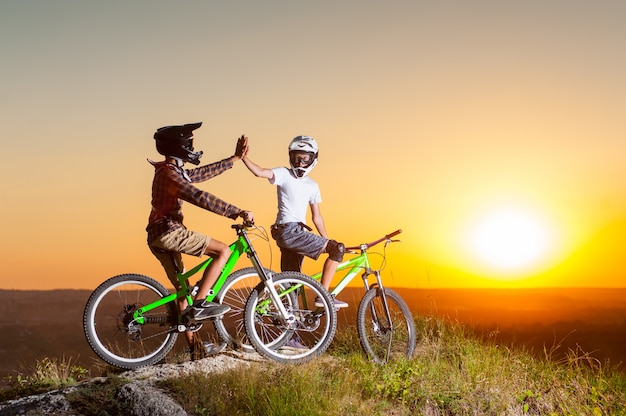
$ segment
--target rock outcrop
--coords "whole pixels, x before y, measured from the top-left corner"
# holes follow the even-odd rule
[[[259,355],[252,353],[240,353],[231,351],[217,356],[191,362],[186,362],[179,364],[164,364],[141,368],[133,371],[126,371],[119,376],[130,381],[119,388],[114,397],[127,411],[126,415],[131,416],[188,416],[182,406],[160,389],[155,386],[155,381],[175,377],[181,377],[196,372],[208,374],[222,371],[240,366],[248,366],[253,362],[259,362],[263,360]],[[31,416],[39,415],[62,416],[79,416],[78,412],[73,409],[71,404],[66,395],[82,387],[76,386],[65,389],[53,391],[41,395],[31,396],[0,403],[0,416],[26,415]],[[102,378],[92,380],[86,383],[101,382]]]

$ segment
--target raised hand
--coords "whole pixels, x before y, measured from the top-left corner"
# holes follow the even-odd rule
[[[249,148],[248,145],[248,138],[244,135],[242,135],[242,136],[238,138],[235,152],[234,157],[241,159],[245,157],[247,153]]]

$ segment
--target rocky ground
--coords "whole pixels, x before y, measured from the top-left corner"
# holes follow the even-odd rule
[[[229,351],[216,356],[196,361],[189,361],[178,364],[165,364],[146,367],[137,370],[121,373],[120,377],[131,380],[117,391],[115,399],[123,403],[129,415],[138,416],[155,416],[166,415],[185,416],[189,415],[180,405],[155,386],[155,382],[162,379],[177,377],[196,372],[208,374],[263,361],[261,357],[254,353],[244,353]],[[80,415],[72,407],[65,394],[82,387],[78,386],[66,389],[53,391],[43,394],[0,403],[0,416],[27,415],[76,416]],[[93,383],[102,382],[103,378],[95,378],[86,383]]]

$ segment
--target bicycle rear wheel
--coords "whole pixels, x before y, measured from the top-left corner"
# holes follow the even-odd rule
[[[111,278],[102,283],[91,295],[84,310],[83,325],[86,338],[93,351],[108,364],[124,369],[132,369],[153,364],[161,361],[174,345],[178,335],[176,327],[178,312],[175,302],[170,302],[144,314],[145,324],[140,324],[133,319],[133,313],[139,308],[169,295],[168,291],[160,283],[146,276],[135,274],[123,274]]]
[[[378,287],[369,289],[360,302],[357,314],[357,328],[362,348],[373,361],[380,363],[384,363],[400,357],[411,357],[414,353],[416,342],[416,331],[413,317],[406,303],[399,294],[388,288],[383,288],[389,311],[390,321],[386,312],[383,301],[383,291]]]
[[[261,355],[281,363],[302,363],[307,362],[320,355],[329,347],[336,330],[336,312],[331,296],[320,283],[299,272],[285,272],[274,275],[272,283],[278,293],[287,312],[293,315],[294,320],[286,322],[270,298],[265,282],[258,285],[251,293],[245,306],[245,319],[246,331],[252,344]],[[320,300],[323,306],[315,307],[316,298]]]
[[[214,320],[214,325],[217,332],[222,339],[229,344],[231,348],[241,350],[245,352],[251,352],[255,350],[246,334],[244,319],[245,304],[252,290],[262,281],[255,268],[249,267],[234,272],[229,276],[216,296],[216,302],[230,306],[231,310],[223,316]],[[265,269],[267,273],[271,273],[269,269]]]

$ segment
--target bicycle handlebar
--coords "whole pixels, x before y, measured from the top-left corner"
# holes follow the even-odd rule
[[[403,231],[399,229],[379,239],[369,243],[365,244],[357,245],[359,246],[346,247],[345,250],[359,250],[363,248],[369,248],[378,244],[383,241],[388,240],[389,240],[393,237],[401,233]]]
[[[233,224],[232,223],[231,228],[238,230],[236,229],[243,229],[254,226],[254,221],[251,221],[243,220],[241,224],[237,223],[238,224]]]

